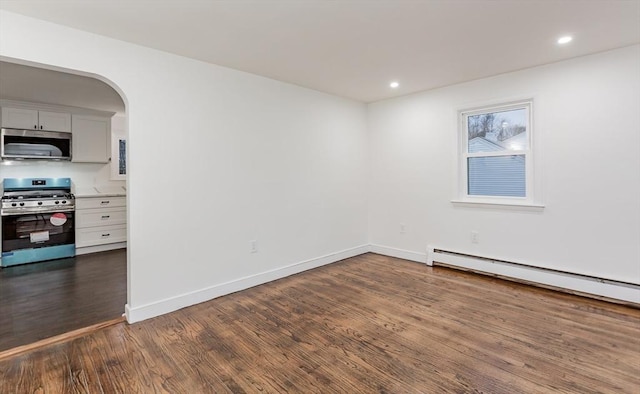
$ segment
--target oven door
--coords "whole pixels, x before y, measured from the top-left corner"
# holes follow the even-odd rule
[[[50,213],[26,213],[18,215],[2,216],[2,266],[5,266],[72,256],[75,254],[74,212],[52,212]]]

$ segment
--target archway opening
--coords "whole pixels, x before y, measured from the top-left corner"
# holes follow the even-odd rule
[[[91,327],[122,320],[130,292],[129,274],[128,203],[127,151],[128,119],[126,96],[116,84],[100,75],[8,58],[0,56],[0,103],[2,128],[19,130],[11,115],[22,109],[43,117],[47,114],[62,114],[70,120],[71,160],[52,160],[42,159],[20,160],[5,158],[0,162],[0,181],[7,179],[70,179],[75,209],[66,213],[67,229],[72,226],[72,240],[76,253],[71,257],[47,259],[46,253],[37,254],[45,257],[24,263],[6,264],[0,258],[0,353]],[[24,238],[19,247],[36,249],[46,247],[47,239],[55,239],[57,228],[38,227],[44,219],[33,214],[28,220],[17,221],[15,215],[10,219],[3,218],[0,232],[2,256],[9,256],[13,247],[5,238]]]

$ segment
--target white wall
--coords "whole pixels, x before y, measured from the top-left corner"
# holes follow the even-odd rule
[[[462,252],[640,284],[640,45],[620,49],[376,103],[369,106],[368,118],[371,137],[370,243],[386,248],[381,249],[424,259],[427,244]],[[449,202],[456,197],[457,134],[456,111],[473,104],[534,96],[534,119],[540,174],[543,209],[521,209],[458,206]],[[478,230],[480,242],[472,245],[470,235],[471,230]],[[400,223],[405,224],[406,233],[400,234]]]
[[[122,42],[6,12],[0,10],[0,56],[24,60],[101,75],[114,83],[125,94],[129,121],[129,176],[127,181],[129,224],[129,318],[137,320],[295,271],[289,265],[307,262],[299,267],[308,267],[360,252],[367,241],[366,171],[367,159],[366,106],[362,104],[276,81]],[[249,240],[257,240],[259,253],[249,254]]]
[[[125,94],[129,119],[129,176],[128,180],[130,289],[128,304],[129,318],[137,320],[366,250],[367,243],[425,258],[426,245],[603,277],[640,283],[640,136],[638,132],[640,99],[640,48],[636,46],[372,104],[368,106],[299,87],[0,11],[0,56],[102,75]],[[535,116],[544,210],[531,210],[454,206],[456,178],[456,109],[477,103],[534,95]],[[470,243],[470,230],[480,231],[480,244]],[[258,240],[259,253],[249,254],[249,240]],[[4,165],[0,177],[18,174]]]

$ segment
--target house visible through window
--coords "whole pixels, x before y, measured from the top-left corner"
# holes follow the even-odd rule
[[[463,142],[461,158],[461,182],[464,193],[463,198],[485,197],[492,199],[499,198],[528,199],[532,196],[531,163],[531,101],[488,107],[461,112],[461,138]]]
[[[124,139],[119,139],[118,142],[119,142],[118,147],[118,174],[121,175],[126,175],[126,140]]]

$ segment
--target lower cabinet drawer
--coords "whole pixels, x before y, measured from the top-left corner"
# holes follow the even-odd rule
[[[91,209],[101,208],[120,207],[126,207],[126,197],[78,197],[75,201],[76,206],[76,210]]]
[[[76,216],[75,221],[76,229],[84,228],[88,227],[107,226],[119,225],[126,224],[126,210],[119,208],[106,208],[104,209],[76,210]]]
[[[76,229],[76,247],[82,247],[107,244],[111,243],[124,242],[127,240],[126,225],[120,225],[116,226],[108,226]]]

